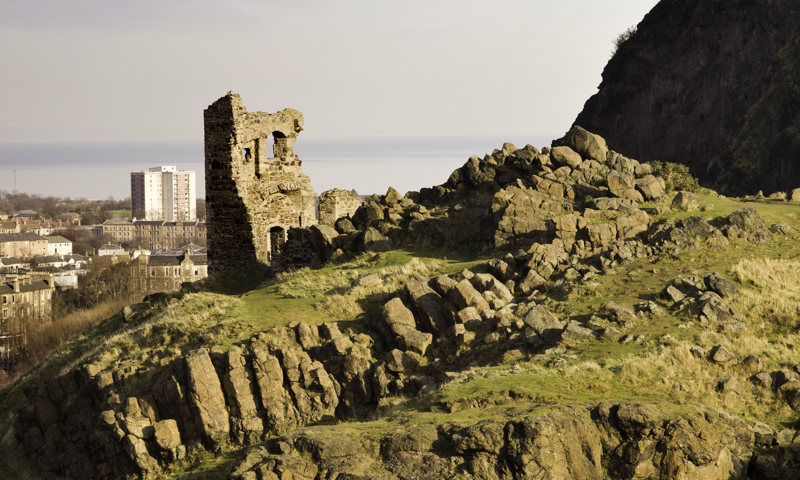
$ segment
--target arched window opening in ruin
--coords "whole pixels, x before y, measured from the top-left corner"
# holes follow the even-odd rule
[[[287,155],[287,146],[288,148],[287,138],[284,134],[278,131],[274,131],[269,139],[271,143],[273,143],[271,150],[274,158],[285,158]]]
[[[280,252],[286,240],[285,233],[285,229],[276,226],[269,229],[270,237],[270,257],[275,258]]]

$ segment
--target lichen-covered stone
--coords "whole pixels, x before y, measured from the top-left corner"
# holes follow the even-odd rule
[[[558,165],[565,166],[572,168],[576,168],[583,160],[580,154],[576,152],[571,148],[567,146],[559,146],[552,148],[550,153],[552,161]]]
[[[577,125],[573,125],[564,137],[553,142],[554,145],[562,145],[569,146],[573,150],[585,158],[593,159],[602,164],[607,161],[608,153],[608,148],[605,140],[600,136],[590,132]]]
[[[334,225],[339,218],[352,216],[361,204],[361,200],[359,196],[349,191],[336,188],[322,192],[319,198],[319,220],[320,224],[329,225]]]
[[[679,191],[673,198],[671,205],[671,208],[686,211],[696,211],[699,207],[699,198],[693,193],[685,191]]]

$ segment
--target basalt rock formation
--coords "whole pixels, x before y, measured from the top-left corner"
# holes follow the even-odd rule
[[[305,229],[292,229],[278,264],[290,267],[316,265],[367,250],[380,251],[407,243],[472,252],[502,252],[529,247],[533,242],[546,243],[559,239],[569,250],[581,251],[584,256],[598,253],[602,247],[632,239],[647,229],[650,222],[649,215],[638,207],[641,202],[667,199],[663,179],[652,175],[652,168],[609,149],[604,139],[575,126],[552,148],[538,149],[531,145],[520,148],[508,143],[481,158],[474,156],[453,172],[445,184],[402,195],[392,188],[383,196],[372,195],[350,216],[338,219],[331,228],[320,225]]]
[[[347,478],[391,480],[410,479],[478,478],[487,480],[541,478],[557,480],[620,478],[744,478],[751,453],[753,434],[744,421],[721,412],[701,409],[685,419],[668,419],[654,406],[633,403],[609,403],[556,407],[552,413],[523,415],[510,421],[483,421],[469,425],[416,425],[397,429],[382,436],[368,435],[355,438],[320,428],[308,428],[254,449],[233,469],[231,480],[265,479],[289,469],[302,474],[292,478]]]
[[[28,406],[20,411],[14,430],[31,459],[37,459],[41,478],[154,478],[181,461],[201,454],[266,442],[248,453],[232,470],[230,479],[277,478],[267,474],[292,472],[295,478],[454,478],[460,475],[489,479],[534,478],[745,478],[749,468],[781,473],[781,462],[794,461],[795,454],[776,449],[753,456],[756,444],[771,448],[777,437],[768,427],[758,429],[727,413],[698,405],[685,405],[681,415],[665,413],[659,405],[637,402],[578,403],[509,414],[508,419],[441,425],[416,425],[379,434],[354,435],[321,426],[371,416],[386,399],[414,396],[437,389],[469,366],[488,364],[510,351],[557,357],[560,346],[578,344],[602,337],[624,338],[633,318],[652,315],[657,307],[645,304],[632,308],[610,302],[588,322],[564,321],[545,307],[539,291],[525,298],[532,272],[554,271],[563,282],[574,259],[561,250],[561,259],[531,255],[490,260],[483,268],[493,273],[463,273],[410,281],[360,328],[331,322],[317,325],[300,322],[273,328],[226,349],[198,349],[153,368],[126,369],[90,362],[27,391]],[[704,279],[678,278],[665,288],[676,308],[690,309],[708,327],[735,325],[737,314],[722,299],[737,294],[731,282],[715,272]],[[755,378],[785,392],[799,390],[795,372],[787,371]],[[709,353],[709,361],[732,362],[722,350]],[[147,318],[134,313],[129,323],[147,323]],[[786,401],[800,403],[800,394],[790,393]],[[456,412],[461,406],[455,403],[442,406]],[[557,253],[557,244],[544,249]]]
[[[633,35],[620,46],[605,68],[598,92],[587,101],[575,123],[604,137],[618,149],[642,161],[668,161],[687,165],[702,184],[727,194],[749,194],[759,190],[770,192],[795,188],[800,182],[800,88],[796,80],[800,74],[800,4],[791,0],[662,0],[644,18]]]

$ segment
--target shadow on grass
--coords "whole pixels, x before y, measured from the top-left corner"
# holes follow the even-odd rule
[[[275,272],[269,267],[261,264],[257,264],[245,269],[234,269],[213,274],[198,282],[182,284],[181,292],[185,293],[208,292],[229,295],[239,295],[258,288],[276,277]]]

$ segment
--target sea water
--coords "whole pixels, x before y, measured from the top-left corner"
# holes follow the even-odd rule
[[[406,137],[343,138],[332,139],[299,137],[294,151],[302,161],[302,169],[311,179],[312,185],[318,194],[332,188],[355,189],[359,194],[384,193],[391,185],[401,193],[440,184],[446,181],[452,171],[461,166],[473,155],[481,157],[508,141],[519,147],[529,144],[539,147],[548,146],[555,136],[539,135],[498,135],[494,136]],[[120,142],[64,143],[0,143],[0,192],[21,192],[48,196],[122,199],[130,196],[130,173],[162,165],[174,165],[183,170],[195,170],[197,175],[197,195],[204,198],[204,153],[202,141],[194,142],[160,142],[124,143]]]

